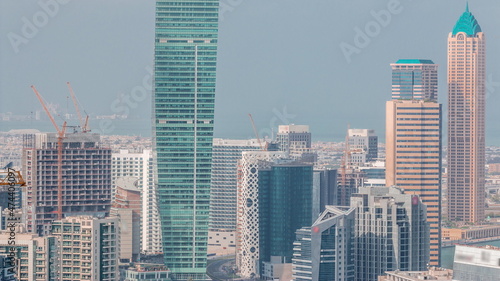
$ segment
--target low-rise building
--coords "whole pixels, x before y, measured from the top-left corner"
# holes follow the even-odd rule
[[[495,237],[500,237],[500,225],[480,225],[476,226],[472,226],[461,228],[442,228],[442,240],[445,241],[468,240],[475,239],[483,239]]]
[[[165,266],[161,264],[138,263],[124,271],[124,281],[172,281],[169,277],[170,270]]]
[[[449,269],[435,267],[431,267],[426,271],[399,271],[399,270],[387,272],[385,276],[379,276],[378,281],[410,281],[433,280],[452,280],[453,274],[453,270]]]
[[[453,275],[453,279],[463,281],[500,281],[500,248],[488,245],[484,246],[460,245],[456,245],[453,268],[454,270]]]

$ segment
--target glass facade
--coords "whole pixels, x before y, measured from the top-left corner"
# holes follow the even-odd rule
[[[163,1],[157,0],[156,5],[154,90],[153,108],[154,120],[154,140],[157,171],[157,188],[159,213],[162,226],[162,239],[165,262],[177,279],[200,278],[205,274],[207,249],[213,128],[218,22],[218,0],[189,0]]]
[[[293,280],[298,281],[308,281],[312,280],[325,281],[354,281],[355,267],[353,247],[354,238],[355,214],[355,208],[343,207],[326,206],[325,211],[322,213],[311,227],[305,227],[296,231],[296,240],[294,243],[294,250],[292,262],[292,268]]]
[[[269,170],[259,170],[259,205],[260,223],[259,227],[260,237],[260,260],[267,262],[271,261],[271,256],[275,256],[284,257],[285,262],[290,263],[293,255],[293,243],[295,240],[295,232],[302,227],[311,225],[312,221],[312,179],[313,171],[311,165],[299,165],[280,164],[272,166]]]
[[[392,69],[392,99],[401,99],[405,100],[410,99],[437,101],[437,89],[438,83],[437,66],[430,60],[406,59],[402,59],[391,65]]]

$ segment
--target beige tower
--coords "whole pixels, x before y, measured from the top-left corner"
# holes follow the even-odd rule
[[[485,192],[484,187],[485,175],[485,37],[478,23],[467,7],[448,37],[448,167],[448,215],[450,220],[455,221],[476,222],[484,220],[485,208]]]
[[[405,194],[419,195],[422,201],[427,207],[427,219],[430,225],[430,266],[439,266],[440,245],[441,177],[441,104],[434,101],[429,101],[410,99],[408,100],[394,100],[386,102],[386,181],[388,186],[394,185],[404,190]]]

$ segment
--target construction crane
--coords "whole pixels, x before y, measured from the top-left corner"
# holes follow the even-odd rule
[[[349,164],[350,160],[349,158],[350,154],[349,137],[349,132],[350,126],[348,123],[347,127],[347,131],[345,140],[345,144],[344,153],[342,157],[341,172],[341,186],[342,184],[341,193],[341,199],[345,198],[346,196],[347,172],[347,167],[350,163]]]
[[[73,103],[77,113],[79,120],[81,129],[83,133],[89,132],[90,130],[88,124],[89,117],[90,116],[86,115],[85,121],[84,121],[79,108],[76,96],[71,86],[70,82],[67,82],[67,85],[71,95]]]
[[[62,129],[59,128],[52,115],[45,104],[42,97],[33,85],[31,87],[41,104],[52,123],[55,128],[57,132],[57,140],[58,138],[57,147],[57,172],[58,176],[57,187],[57,197],[58,201],[56,214],[57,213],[58,220],[62,220],[62,168],[63,140],[65,136],[67,124],[65,120],[63,124]]]
[[[250,119],[255,135],[259,144],[259,146],[263,151],[265,150],[264,145],[263,147],[257,131],[252,115],[249,113],[248,115]]]
[[[18,171],[14,171],[13,169],[9,168],[5,171],[0,171],[0,185],[16,185],[25,186],[26,184],[20,172]]]

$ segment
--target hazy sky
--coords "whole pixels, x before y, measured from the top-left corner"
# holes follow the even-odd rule
[[[343,136],[348,123],[354,128],[374,128],[383,138],[385,123],[385,101],[391,98],[391,69],[389,65],[400,58],[416,58],[431,59],[439,65],[439,100],[446,106],[446,56],[447,36],[465,8],[465,0],[387,0],[379,1],[357,0],[221,0],[216,106],[215,135],[219,137],[245,138],[254,136],[246,113],[252,113],[262,135],[270,134],[271,128],[283,123],[310,124],[314,139],[337,140]],[[0,0],[0,112],[17,112],[24,114],[41,108],[29,86],[34,84],[47,101],[60,104],[62,112],[66,112],[67,81],[71,82],[85,110],[92,115],[109,115],[117,113],[118,105],[125,105],[123,97],[131,98],[129,118],[146,120],[150,117],[151,99],[138,95],[149,88],[150,73],[153,60],[154,24],[154,0],[46,0],[30,1]],[[470,9],[479,22],[487,37],[487,73],[488,77],[487,120],[488,143],[500,145],[500,51],[500,3],[496,0],[471,0]],[[149,122],[133,122],[130,131],[136,126],[149,127]],[[51,3],[45,9],[43,3]]]

